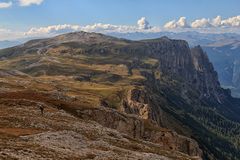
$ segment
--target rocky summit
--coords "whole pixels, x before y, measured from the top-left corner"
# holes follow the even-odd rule
[[[61,35],[53,38],[33,40],[19,46],[0,50],[0,159],[72,159],[133,160],[137,159],[168,160],[172,159],[181,160],[240,160],[240,100],[232,97],[230,91],[220,87],[218,76],[209,60],[207,55],[200,46],[190,48],[187,42],[182,40],[175,40],[164,37],[157,39],[134,41],[107,36],[103,34],[80,32]]]

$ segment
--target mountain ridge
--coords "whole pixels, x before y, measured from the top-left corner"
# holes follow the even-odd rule
[[[44,84],[55,89],[56,93],[62,95],[67,103],[73,99],[80,107],[85,107],[102,105],[106,108],[114,109],[119,112],[133,115],[156,124],[161,127],[168,128],[178,133],[196,140],[203,152],[203,159],[230,159],[239,156],[237,147],[239,140],[236,135],[231,138],[227,136],[233,133],[239,133],[239,100],[232,98],[229,91],[221,88],[218,80],[218,76],[208,58],[200,46],[191,49],[186,41],[180,40],[172,40],[165,37],[158,39],[138,41],[131,41],[107,36],[100,34],[79,32],[67,34],[48,39],[31,41],[22,45],[16,47],[0,50],[0,58],[4,58],[0,67],[9,70],[17,70],[32,77],[35,81],[28,81],[30,87],[34,86],[34,90],[44,92],[53,92],[51,89],[38,87]],[[79,108],[72,108],[70,113],[76,113]],[[234,126],[229,131],[227,126]],[[14,84],[7,84],[14,87]],[[197,155],[202,155],[199,151]]]

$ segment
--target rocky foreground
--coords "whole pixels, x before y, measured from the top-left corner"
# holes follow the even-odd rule
[[[8,160],[15,159],[97,159],[101,160],[130,159],[168,160],[173,159],[181,160],[200,159],[198,154],[199,150],[197,143],[190,139],[178,135],[174,132],[155,126],[154,130],[145,128],[144,122],[136,117],[132,117],[125,114],[121,114],[114,110],[101,107],[97,109],[87,109],[77,110],[74,115],[70,114],[62,109],[43,101],[43,95],[35,95],[28,99],[21,94],[25,93],[0,94],[1,99],[0,102],[0,159],[4,159]],[[41,101],[45,108],[42,116],[37,104]],[[63,105],[62,108],[68,107]],[[185,154],[179,151],[186,152]],[[144,135],[149,137],[143,137]]]

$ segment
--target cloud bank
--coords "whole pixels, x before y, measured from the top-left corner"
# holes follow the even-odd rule
[[[191,21],[193,22],[188,22],[186,17],[181,17],[177,20],[173,20],[168,22],[163,26],[151,26],[148,20],[144,17],[140,18],[136,23],[136,25],[118,25],[98,23],[90,25],[80,25],[64,24],[54,25],[42,27],[37,27],[31,28],[26,31],[13,31],[6,29],[0,29],[0,40],[5,39],[23,38],[32,37],[47,37],[65,33],[70,32],[83,31],[87,32],[110,33],[132,33],[136,32],[145,33],[154,33],[167,31],[176,32],[195,31],[205,33],[240,33],[240,16],[236,16],[224,19],[220,16],[214,17],[216,18],[210,19],[202,18]]]
[[[14,39],[23,38],[24,37],[24,33],[23,32],[15,31],[9,30],[11,29],[0,28],[0,40],[10,40]]]
[[[198,19],[192,22],[191,25],[192,28],[208,28],[212,27],[212,24],[211,24],[209,19],[203,18],[202,19]]]
[[[188,28],[189,26],[188,21],[187,23],[186,17],[180,17],[178,21],[174,20],[171,21],[166,23],[164,26],[164,28],[168,29],[183,28]]]
[[[118,33],[125,33],[140,32],[144,33],[149,32],[155,33],[153,32],[170,31],[185,31],[212,32],[236,32],[236,31],[240,32],[240,16],[231,17],[226,19],[222,19],[221,16],[217,16],[216,18],[210,19],[203,18],[195,20],[189,23],[185,17],[180,17],[177,21],[175,20],[168,22],[162,27],[155,27],[151,26],[147,19],[144,17],[140,18],[135,26],[123,25],[117,25],[97,23],[96,24],[83,26],[79,25],[72,25],[68,24],[60,25],[55,25],[37,28],[32,28],[25,33],[26,36],[50,35],[60,34],[62,33],[80,31],[92,32],[109,33],[117,32]]]
[[[191,22],[190,25],[188,23],[185,17],[180,17],[180,19],[178,21],[174,20],[167,22],[164,26],[165,29],[173,29],[182,28],[186,28],[190,27],[191,28],[211,28],[228,27],[240,27],[240,16],[236,16],[225,19],[221,19],[223,18],[220,16],[218,16],[212,19],[200,18],[202,19],[197,19]]]
[[[49,35],[62,34],[62,33],[80,31],[90,32],[109,33],[116,32],[120,33],[137,32],[159,32],[161,31],[160,27],[151,27],[145,17],[141,17],[137,22],[136,26],[122,25],[114,25],[110,24],[96,23],[97,24],[83,26],[79,25],[69,25],[71,24],[55,25],[37,28],[32,28],[26,32],[24,33],[27,37],[28,36]]]

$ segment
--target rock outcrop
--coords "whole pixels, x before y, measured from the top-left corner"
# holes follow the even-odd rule
[[[150,119],[151,113],[150,101],[148,96],[146,92],[143,90],[137,89],[133,89],[128,91],[126,98],[123,102],[122,109],[123,112],[130,114],[134,114],[139,116],[144,119]]]
[[[200,99],[211,99],[216,102],[221,103],[224,101],[223,89],[222,89],[218,80],[217,72],[214,69],[212,64],[209,60],[207,55],[200,46],[195,47],[191,49],[186,41],[178,40],[171,40],[166,37],[153,41],[145,41],[145,46],[149,47],[148,54],[151,57],[157,58],[159,60],[159,64],[158,69],[161,73],[161,74],[166,75],[172,79],[180,80],[183,84],[192,86],[193,87],[200,92]]]
[[[151,142],[160,145],[162,149],[169,150],[178,151],[187,154],[191,156],[200,157],[202,156],[202,152],[198,145],[198,144],[195,140],[179,135],[175,132],[168,129],[159,127],[154,121],[141,119],[137,116],[120,113],[115,110],[109,108],[101,107],[100,108],[92,109],[77,110],[77,115],[83,119],[88,120],[92,120],[97,122],[106,127],[114,129],[118,131],[134,138],[150,141]],[[137,90],[133,91],[134,92]]]
[[[87,119],[83,119],[56,108],[45,101],[41,98],[32,97],[32,101],[27,98],[30,96],[26,96],[26,99],[15,99],[15,96],[9,97],[5,95],[6,100],[2,97],[0,101],[1,122],[0,123],[0,159],[6,160],[13,159],[56,159],[60,160],[75,159],[96,159],[109,160],[122,159],[133,160],[138,159],[145,160],[145,159],[152,160],[169,160],[173,159],[180,160],[200,160],[200,157],[192,156],[179,152],[176,150],[165,150],[160,144],[147,141],[141,139],[133,138],[132,136],[104,126],[96,122]],[[45,103],[45,112],[43,116],[39,115],[39,110],[36,106],[36,102],[40,102]],[[106,118],[103,111],[96,116],[101,116]],[[23,96],[22,93],[18,92],[18,96]],[[125,120],[130,120],[126,115]],[[117,118],[109,120],[117,120]],[[117,121],[113,121],[113,123],[117,123]],[[110,122],[105,123],[110,125]]]
[[[200,91],[201,97],[206,99],[206,98],[210,99],[212,98],[216,100],[218,101],[216,102],[222,103],[223,102],[225,97],[224,96],[223,91],[218,80],[217,72],[214,69],[212,63],[210,63],[210,62],[207,55],[202,49],[199,45],[191,50],[194,67],[196,71],[196,74],[194,78],[192,78],[193,80],[193,84],[196,89]]]

